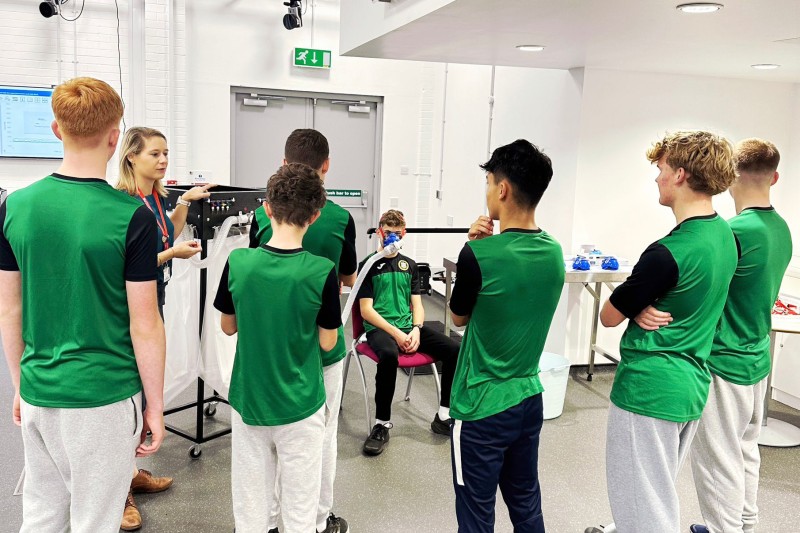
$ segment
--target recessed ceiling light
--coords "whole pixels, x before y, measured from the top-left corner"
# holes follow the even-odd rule
[[[519,45],[515,47],[520,51],[537,52],[545,50],[545,46],[539,45]]]
[[[771,70],[776,69],[780,67],[780,65],[776,64],[755,64],[750,66],[752,67],[752,68],[760,70]]]
[[[676,6],[676,9],[680,10],[686,13],[698,14],[705,13],[710,13],[718,11],[724,7],[722,4],[714,3],[707,3],[703,2],[701,3],[689,3],[683,4]]]

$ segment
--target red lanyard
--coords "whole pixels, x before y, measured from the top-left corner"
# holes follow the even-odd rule
[[[162,233],[162,241],[164,245],[164,250],[169,249],[169,237],[167,224],[161,205],[160,199],[157,191],[153,196],[160,215],[161,221],[156,216],[156,221]],[[137,186],[137,190],[139,195],[149,210],[155,215],[155,213],[141,190]]]

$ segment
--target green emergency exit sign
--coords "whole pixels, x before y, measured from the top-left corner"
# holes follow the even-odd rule
[[[360,198],[362,195],[362,191],[358,189],[327,189],[327,197],[351,197]]]
[[[294,48],[293,61],[293,65],[297,67],[331,69],[331,51],[327,50],[307,48]]]

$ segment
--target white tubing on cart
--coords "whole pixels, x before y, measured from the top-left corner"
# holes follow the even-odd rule
[[[190,264],[196,268],[200,269],[207,268],[210,263],[216,258],[225,246],[225,242],[231,227],[235,224],[247,224],[251,221],[249,215],[240,213],[241,214],[231,216],[225,219],[220,227],[215,228],[215,232],[212,245],[205,259],[201,259],[196,255],[189,258]],[[192,240],[194,236],[188,224],[185,225],[180,237],[184,240]]]
[[[402,239],[387,246],[372,256],[366,261],[361,270],[354,285],[351,290],[342,312],[341,318],[343,325],[347,322],[353,305],[356,299],[359,289],[367,275],[373,264],[379,260],[389,255],[396,253],[402,248],[404,243]]]

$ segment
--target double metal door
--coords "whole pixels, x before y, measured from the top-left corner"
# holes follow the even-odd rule
[[[354,220],[357,234],[357,251],[360,260],[375,247],[366,239],[366,229],[376,225],[379,183],[378,169],[382,104],[379,97],[343,96],[246,89],[234,89],[231,96],[232,110],[231,183],[235,186],[265,188],[268,179],[283,162],[285,141],[292,131],[299,128],[315,128],[327,137],[330,148],[330,167],[325,183],[329,198],[349,211]]]

